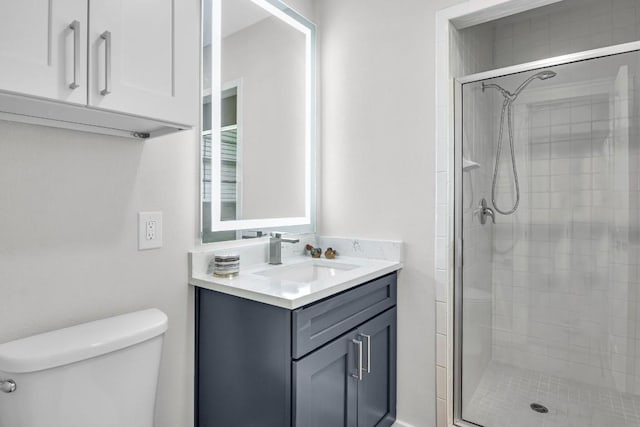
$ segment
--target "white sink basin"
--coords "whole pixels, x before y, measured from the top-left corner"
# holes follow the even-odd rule
[[[348,264],[330,261],[318,260],[310,260],[310,261],[289,265],[274,267],[253,273],[255,274],[276,279],[305,283],[331,278],[339,275],[342,273],[359,267],[358,265]]]

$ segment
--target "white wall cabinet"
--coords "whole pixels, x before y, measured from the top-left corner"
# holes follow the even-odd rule
[[[185,68],[188,64],[181,56],[185,46],[189,47],[179,26],[181,9],[174,6],[175,0],[91,0],[89,48],[90,79],[89,106],[134,114],[145,114],[154,118],[181,123],[187,123],[194,108],[188,104],[190,98],[183,96],[186,90],[184,80],[190,76]],[[197,26],[197,21],[191,24]]]
[[[70,103],[85,105],[87,101],[87,13],[88,7],[87,0],[22,0],[3,3],[0,15],[0,90],[10,92],[58,100]]]
[[[191,127],[197,122],[198,95],[198,1],[182,2],[177,8],[175,0],[25,0],[18,2],[6,2],[0,15],[0,118],[24,122],[139,138],[146,138]]]

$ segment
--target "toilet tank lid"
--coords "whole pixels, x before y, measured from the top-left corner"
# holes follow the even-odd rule
[[[39,371],[65,365],[105,354],[137,344],[163,334],[167,330],[168,320],[166,314],[156,308],[136,312],[90,322],[13,341],[0,345],[0,371],[7,373],[23,373]]]

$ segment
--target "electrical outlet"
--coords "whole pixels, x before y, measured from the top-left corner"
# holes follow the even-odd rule
[[[146,240],[154,240],[156,237],[156,228],[157,224],[155,220],[150,220],[146,222]]]
[[[162,212],[138,212],[138,246],[139,250],[153,249],[162,247]]]

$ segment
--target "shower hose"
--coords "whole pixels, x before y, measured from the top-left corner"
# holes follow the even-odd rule
[[[515,97],[509,97],[504,100],[502,108],[496,157],[494,168],[491,193],[492,201],[495,210],[501,214],[506,215],[513,214],[518,208],[520,201],[520,194],[518,173],[515,158],[513,131],[513,114],[512,105],[515,100]],[[505,112],[507,116],[507,125],[510,148],[512,168],[514,178],[514,182],[516,194],[516,199],[512,208],[508,210],[503,210],[498,207],[496,200],[496,194],[497,176],[500,163],[503,138],[503,132],[505,117]]]
[[[527,79],[512,93],[496,84],[482,84],[483,93],[486,88],[492,88],[498,90],[503,95],[504,99],[501,114],[499,134],[492,186],[492,203],[496,211],[504,215],[509,215],[514,213],[518,208],[520,201],[520,193],[518,173],[516,164],[514,142],[513,104],[521,92],[533,81],[537,79],[542,80],[546,80],[554,77],[558,74],[551,70],[544,70],[535,74]],[[512,208],[508,210],[504,210],[498,207],[496,200],[496,195],[497,177],[500,163],[504,130],[505,112],[507,117],[507,124],[513,175],[516,194],[516,199]]]

